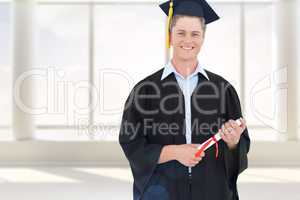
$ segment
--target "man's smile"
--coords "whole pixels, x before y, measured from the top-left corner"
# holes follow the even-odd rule
[[[193,47],[181,46],[182,49],[187,50],[191,50],[195,48]]]

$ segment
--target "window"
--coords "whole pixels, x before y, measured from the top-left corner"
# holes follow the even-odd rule
[[[11,94],[12,80],[11,54],[11,36],[10,32],[11,28],[10,5],[5,3],[0,3],[0,60],[0,92],[1,96],[0,101],[0,124],[1,130],[0,139],[9,137],[8,129],[11,125],[11,100],[12,92]]]
[[[203,67],[208,70],[218,74],[222,76],[226,79],[232,84],[233,84],[238,93],[240,93],[240,51],[241,53],[240,44],[240,8],[239,4],[229,4],[217,3],[211,5],[216,11],[221,18],[217,21],[213,23],[207,25],[207,29],[204,44],[201,51],[199,55],[199,59],[200,63],[203,63]]]
[[[95,7],[95,69],[96,85],[98,88],[100,100],[98,106],[95,111],[95,118],[97,126],[108,125],[113,126],[114,130],[112,135],[108,135],[104,139],[116,139],[123,110],[123,106],[128,95],[134,84],[144,78],[148,75],[164,67],[165,61],[165,19],[157,4],[142,5],[138,4],[131,5],[100,5]]]
[[[274,53],[273,51],[274,47],[272,19],[273,5],[271,4],[248,4],[245,9],[245,25],[246,29],[245,31],[246,35],[245,46],[245,58],[246,62],[245,71],[246,74],[245,79],[245,100],[246,105],[245,114],[249,125],[256,127],[251,129],[254,139],[267,140],[276,140],[278,136],[276,132],[273,128],[275,123],[274,118],[274,90],[273,92],[274,85],[273,78],[275,71],[273,70],[274,64]],[[266,99],[268,103],[266,105]]]
[[[75,126],[81,121],[87,121],[88,115],[88,72],[89,68],[88,53],[88,6],[80,5],[40,5],[38,8],[38,38],[37,42],[38,46],[37,56],[38,60],[38,68],[41,72],[40,78],[36,80],[38,82],[37,95],[37,108],[45,108],[45,112],[36,116],[37,124],[41,126],[46,125]]]

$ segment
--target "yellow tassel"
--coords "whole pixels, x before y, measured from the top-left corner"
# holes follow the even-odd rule
[[[170,0],[169,10],[167,22],[167,28],[166,33],[167,31],[166,42],[166,46],[168,50],[170,47],[170,33],[169,28],[170,30],[170,25],[173,14],[173,2],[174,1]]]

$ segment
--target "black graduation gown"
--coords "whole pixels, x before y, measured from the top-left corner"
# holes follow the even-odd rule
[[[134,87],[126,101],[120,129],[119,140],[121,146],[129,162],[132,172],[134,180],[133,191],[134,200],[188,200],[189,191],[188,168],[175,160],[160,164],[158,162],[160,156],[161,150],[164,145],[176,144],[185,144],[185,123],[184,98],[175,77],[173,73],[161,80],[163,68],[138,83]],[[219,151],[218,158],[215,157],[216,152],[216,148],[212,147],[207,150],[204,158],[196,166],[192,168],[192,200],[234,200],[239,199],[236,182],[238,175],[248,166],[247,155],[250,145],[250,141],[247,128],[243,133],[236,149],[231,152],[223,140],[219,141]],[[198,73],[198,83],[192,95],[191,107],[192,129],[192,143],[202,143],[209,138],[221,128],[222,124],[230,119],[236,119],[242,116],[240,104],[238,96],[234,88],[230,83],[220,76],[207,70],[208,80],[200,73]]]

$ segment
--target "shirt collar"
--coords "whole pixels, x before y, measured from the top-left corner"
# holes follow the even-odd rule
[[[166,78],[166,77],[172,73],[173,73],[181,77],[182,77],[176,70],[173,65],[171,61],[171,59],[165,67],[162,74],[161,79],[162,80]],[[205,76],[206,79],[209,80],[209,78],[206,72],[205,71],[198,62],[198,64],[195,71],[190,75],[194,75],[200,73]]]

